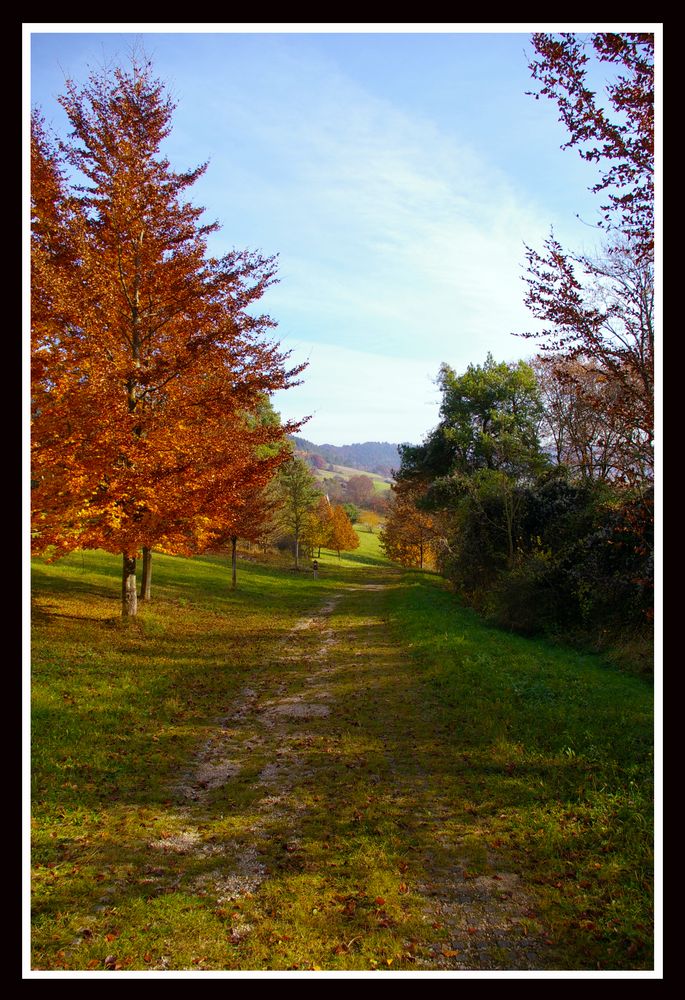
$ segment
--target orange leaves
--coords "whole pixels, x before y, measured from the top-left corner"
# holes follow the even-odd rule
[[[325,546],[338,552],[352,550],[360,546],[359,537],[352,524],[344,508],[340,505],[334,505],[331,509],[331,516]]]
[[[148,65],[133,61],[129,70],[94,73],[82,88],[70,81],[61,101],[74,131],[62,154],[76,175],[74,184],[86,177],[87,187],[69,189],[63,178],[60,160],[39,119],[34,119],[32,187],[32,415],[34,546],[39,552],[54,544],[62,552],[81,546],[132,553],[161,541],[167,551],[199,550],[214,538],[226,512],[264,486],[281,460],[278,449],[296,426],[260,418],[270,393],[293,385],[304,366],[286,367],[287,357],[268,337],[275,322],[248,312],[275,279],[275,259],[236,249],[219,260],[207,254],[207,235],[217,227],[200,225],[202,210],[185,202],[186,192],[207,166],[176,174],[159,150],[170,130],[173,105]]]
[[[380,532],[381,543],[388,557],[404,566],[417,566],[421,569],[432,555],[432,548],[439,533],[437,521],[435,516],[419,510],[416,505],[426,489],[407,479],[397,481],[392,487],[392,494],[384,527]]]

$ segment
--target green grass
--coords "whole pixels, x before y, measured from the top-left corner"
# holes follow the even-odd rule
[[[623,675],[600,658],[517,636],[486,626],[474,613],[456,603],[454,596],[429,575],[414,573],[413,584],[392,592],[393,619],[410,645],[416,667],[433,702],[436,727],[454,751],[456,786],[470,790],[475,828],[468,835],[469,841],[493,846],[528,872],[537,889],[540,909],[564,955],[559,959],[565,967],[573,954],[578,968],[639,967],[652,961],[651,927],[653,762],[652,689],[643,679]]]
[[[373,481],[374,489],[378,492],[384,492],[390,489],[390,482],[385,478],[378,474],[359,469],[337,465],[334,465],[332,471],[328,469],[312,469],[312,474],[317,478],[323,480],[339,477],[348,479],[354,476],[365,476]]]
[[[466,877],[518,871],[533,900],[529,927],[520,921],[512,933],[544,933],[547,967],[574,969],[651,968],[651,692],[643,680],[625,676],[598,659],[487,628],[430,574],[402,573],[387,565],[375,535],[360,530],[361,548],[341,556],[323,552],[319,574],[240,560],[237,591],[230,591],[230,565],[221,557],[154,557],[153,600],[133,622],[119,619],[120,560],[100,552],[76,553],[52,565],[36,559],[33,572],[32,673],[32,837],[33,967],[39,969],[436,969],[435,947],[456,953],[447,929],[426,921],[425,872],[458,867]],[[173,788],[207,740],[225,744],[237,770],[233,777],[195,802],[181,801]],[[270,731],[262,722],[264,709],[284,698],[307,697],[325,682],[331,715],[306,719],[277,715]],[[225,901],[218,873],[247,870],[245,859],[269,873],[259,884]],[[312,627],[292,630],[332,599],[338,600],[333,616]],[[282,799],[270,806],[263,782],[271,767]],[[325,661],[320,660],[324,622],[333,630]],[[194,849],[171,849],[186,837]],[[333,671],[318,681],[319,662]]]

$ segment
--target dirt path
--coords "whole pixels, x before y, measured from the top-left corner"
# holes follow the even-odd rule
[[[411,666],[384,619],[384,600],[390,581],[351,586],[323,600],[317,612],[301,620],[272,652],[268,669],[242,691],[228,716],[223,718],[172,789],[176,805],[174,832],[149,845],[160,859],[183,855],[187,863],[172,887],[213,898],[220,907],[250,901],[232,920],[231,939],[238,950],[276,910],[274,899],[286,900],[278,912],[293,925],[279,940],[288,941],[306,912],[310,933],[331,934],[331,955],[347,955],[348,968],[388,967],[427,970],[544,969],[545,951],[542,935],[530,930],[535,913],[520,872],[506,870],[487,850],[475,875],[468,870],[472,855],[464,849],[457,821],[463,806],[451,759],[412,675]],[[217,817],[230,816],[232,835],[207,837],[205,831]],[[274,933],[274,968],[278,968],[278,934]],[[156,876],[151,878],[169,882],[166,867]],[[163,958],[156,968],[168,968]]]

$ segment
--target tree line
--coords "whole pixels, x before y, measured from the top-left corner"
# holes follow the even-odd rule
[[[520,335],[538,340],[538,354],[529,362],[498,363],[491,357],[459,374],[445,363],[437,376],[442,395],[439,423],[418,446],[403,446],[388,517],[382,537],[387,555],[408,566],[429,564],[446,576],[469,602],[501,624],[524,632],[583,638],[598,646],[632,637],[650,637],[653,613],[654,493],[654,37],[649,33],[533,35],[535,56],[529,67],[538,87],[534,97],[554,100],[569,137],[566,144],[601,169],[593,190],[603,198],[599,227],[604,237],[596,255],[571,254],[551,235],[541,250],[527,247],[526,303],[544,330]],[[612,69],[604,101],[589,88],[588,69]]]

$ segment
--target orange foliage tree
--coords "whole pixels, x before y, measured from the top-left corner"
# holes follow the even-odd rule
[[[356,549],[360,544],[359,536],[345,510],[341,505],[334,505],[331,510],[331,519],[325,543],[326,547],[336,551],[340,559],[340,551],[348,551]]]
[[[439,537],[438,519],[436,514],[422,511],[417,507],[417,503],[426,494],[426,486],[409,478],[396,481],[391,487],[392,495],[388,508],[385,523],[380,533],[381,544],[388,558],[404,566],[415,566],[421,568],[432,556]]]
[[[275,471],[291,458],[287,441],[278,440],[274,443],[274,429],[280,426],[280,418],[265,398],[258,413],[248,421],[248,429],[253,437],[253,447],[238,458],[235,471],[242,484],[232,495],[223,492],[226,483],[221,484],[219,490],[208,490],[204,497],[207,510],[205,518],[205,530],[212,538],[206,547],[213,552],[221,552],[230,547],[232,568],[232,590],[237,587],[237,546],[239,538],[253,543],[259,541],[281,515],[281,502],[274,480]],[[250,489],[244,488],[244,483],[250,481]]]
[[[316,549],[320,557],[321,548],[326,546],[333,522],[333,508],[327,496],[321,495],[315,506],[307,514],[302,540],[313,556]]]
[[[34,550],[59,554],[80,547],[100,547],[123,555],[122,614],[136,614],[135,560],[142,547],[157,544],[172,552],[209,543],[213,532],[206,530],[219,504],[236,503],[263,480],[264,466],[255,460],[257,447],[282,440],[296,425],[251,426],[248,418],[272,392],[292,385],[303,367],[286,368],[287,356],[268,335],[276,323],[253,308],[275,277],[275,260],[237,249],[220,258],[208,255],[207,236],[219,226],[199,223],[203,210],[186,202],[183,196],[207,166],[176,174],[159,150],[170,131],[174,106],[147,62],[134,59],[130,69],[92,75],[81,89],[70,81],[61,100],[73,130],[67,142],[50,144],[37,118],[34,127],[32,190],[34,272],[33,277],[32,466]],[[62,161],[77,180],[68,189],[63,178]]]

